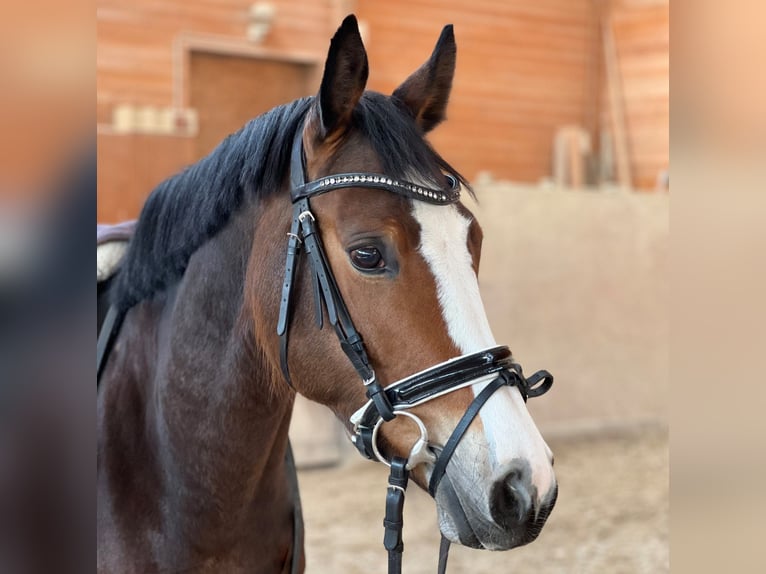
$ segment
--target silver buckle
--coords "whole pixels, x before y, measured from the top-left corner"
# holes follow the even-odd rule
[[[305,210],[298,215],[298,220],[302,223],[304,219],[306,216],[310,217],[312,221],[316,221],[316,220],[311,211],[307,210]]]
[[[366,387],[373,383],[376,379],[376,375],[374,370],[371,369],[371,374],[370,378],[366,379],[363,379],[363,383]]]

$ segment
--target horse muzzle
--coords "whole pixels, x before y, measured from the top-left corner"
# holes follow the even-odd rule
[[[530,482],[527,467],[518,461],[501,477],[492,483],[488,490],[486,499],[481,501],[474,482],[469,480],[465,488],[448,475],[442,480],[436,498],[436,502],[441,533],[451,541],[472,548],[494,550],[507,550],[530,543],[539,535],[556,502],[558,490],[556,483],[543,498],[539,498],[537,490]]]

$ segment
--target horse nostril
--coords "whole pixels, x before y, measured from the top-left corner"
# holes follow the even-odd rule
[[[490,501],[490,510],[493,518],[497,524],[506,529],[512,528],[523,524],[531,513],[533,508],[533,500],[534,488],[531,484],[529,466],[522,463],[516,463],[512,469],[493,485]]]

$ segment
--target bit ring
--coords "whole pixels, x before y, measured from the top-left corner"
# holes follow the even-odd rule
[[[408,456],[407,469],[411,470],[418,465],[425,462],[435,463],[436,459],[435,455],[428,449],[428,435],[426,427],[420,418],[410,412],[402,410],[395,410],[393,415],[407,417],[414,421],[420,432],[420,436],[413,445]],[[390,467],[390,463],[382,454],[378,448],[377,443],[378,432],[380,428],[385,421],[381,418],[376,423],[373,429],[371,441],[372,450],[377,459],[385,465]]]

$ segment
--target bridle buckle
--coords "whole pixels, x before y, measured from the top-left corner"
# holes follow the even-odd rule
[[[370,368],[371,374],[369,378],[363,379],[363,383],[365,387],[367,387],[376,381],[376,375],[375,371],[371,368],[371,370]]]
[[[312,212],[308,210],[306,210],[301,212],[298,216],[298,219],[302,224],[305,218],[306,217],[310,217],[312,221],[316,222],[316,220]]]

